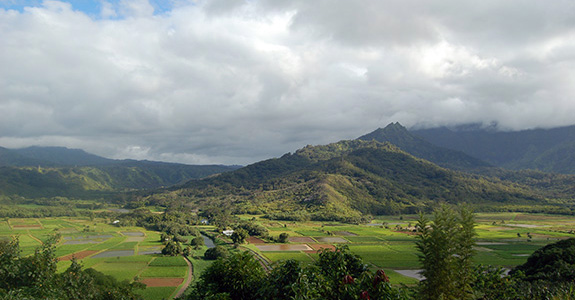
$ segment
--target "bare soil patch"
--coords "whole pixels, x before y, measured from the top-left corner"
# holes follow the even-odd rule
[[[153,246],[149,247],[139,247],[138,250],[138,255],[145,255],[156,254],[160,254],[162,249],[162,247],[156,246]]]
[[[307,245],[303,244],[298,245],[290,244],[277,244],[275,245],[256,245],[257,248],[261,251],[310,251],[313,249]]]
[[[98,254],[93,257],[94,258],[105,258],[116,257],[133,256],[134,254],[134,250],[114,250],[110,251],[105,251]]]
[[[506,245],[509,243],[499,242],[478,242],[475,244],[480,245]]]
[[[100,251],[88,250],[84,250],[86,251],[83,251],[68,255],[57,258],[61,261],[65,261],[72,260],[73,256],[74,257],[77,259],[83,259]]]
[[[141,236],[143,237],[135,236],[130,236],[126,238],[125,242],[141,242],[145,240],[145,237]]]
[[[185,278],[144,278],[139,281],[149,287],[176,287],[183,283],[184,279]]]
[[[506,225],[512,227],[529,228],[547,227],[548,227],[547,225],[543,225],[527,224],[508,224]]]
[[[139,237],[143,237],[145,236],[143,232],[121,232],[122,235],[126,236]]]
[[[316,240],[320,243],[347,243],[350,242],[345,239],[340,237],[315,237]]]
[[[245,240],[251,244],[265,244],[265,240],[264,242],[262,239],[255,237],[250,237]]]
[[[313,238],[309,237],[289,237],[289,242],[300,243],[316,243],[316,242]]]
[[[95,244],[100,243],[100,242],[93,240],[68,240],[63,243],[63,245],[72,245],[89,244]]]
[[[346,231],[337,231],[333,233],[336,235],[343,236],[358,236],[357,234]]]
[[[322,249],[328,249],[334,251],[336,249],[334,245],[330,244],[311,244],[310,247],[314,249],[310,251],[304,251],[307,253],[316,253],[320,251]]]

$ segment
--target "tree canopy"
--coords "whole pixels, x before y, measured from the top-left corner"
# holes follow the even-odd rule
[[[139,295],[134,293],[134,289],[146,287],[140,283],[119,282],[111,276],[105,275],[93,269],[87,269],[83,270],[81,265],[74,259],[68,269],[61,273],[56,272],[57,260],[54,253],[54,245],[59,237],[55,236],[36,249],[33,255],[24,257],[20,255],[19,239],[14,239],[10,241],[0,240],[0,288],[0,299],[46,299],[95,300],[104,299],[108,300],[123,299],[142,299]]]

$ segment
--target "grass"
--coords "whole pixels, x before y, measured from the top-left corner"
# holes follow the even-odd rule
[[[291,259],[302,262],[308,262],[308,263],[313,261],[311,257],[305,253],[300,252],[288,251],[283,252],[277,251],[279,252],[265,252],[264,255],[266,257],[271,261],[273,262],[284,261],[290,259]]]
[[[390,280],[391,283],[399,285],[401,284],[410,285],[414,285],[418,283],[418,280],[398,273],[391,269],[383,269]]]
[[[373,264],[380,268],[388,268],[407,269],[418,268],[419,264],[414,247],[413,245],[390,245],[350,245],[349,247],[352,252],[359,255],[365,262]]]
[[[163,266],[150,266],[143,271],[140,275],[140,277],[161,277],[180,278],[184,278],[188,271],[187,264],[185,267]]]
[[[146,289],[137,291],[137,294],[142,295],[143,298],[147,300],[157,300],[168,299],[173,292],[175,292],[176,288],[174,287],[147,287]]]
[[[346,239],[353,243],[379,243],[383,241],[383,240],[377,237],[369,236],[347,236]]]
[[[156,258],[150,262],[150,266],[172,266],[176,267],[181,266],[187,267],[187,263],[186,263],[185,259],[180,256],[161,256]]]
[[[115,278],[120,281],[125,280],[131,281],[144,270],[148,267],[146,262],[126,262],[118,260],[118,262],[105,262],[94,265],[91,267],[105,274],[111,275]]]
[[[119,250],[123,250],[134,249],[138,244],[138,242],[122,242],[124,243],[120,243],[108,249]]]

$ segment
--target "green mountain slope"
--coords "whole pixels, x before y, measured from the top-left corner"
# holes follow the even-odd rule
[[[71,149],[63,147],[42,147],[34,146],[25,148],[12,150],[24,157],[46,162],[53,166],[83,166],[104,165],[116,163],[116,160],[109,159],[85,152],[84,150],[78,149]]]
[[[213,165],[199,166],[152,162],[126,162],[120,164],[92,167],[0,167],[0,195],[17,195],[25,197],[50,197],[57,196],[86,197],[97,196],[104,192],[114,192],[138,189],[152,189],[184,182],[190,179],[201,178],[218,173],[237,169],[234,167],[230,167]]]
[[[408,153],[432,162],[440,166],[457,170],[468,170],[490,166],[489,164],[478,159],[470,156],[462,152],[440,147],[426,141],[422,138],[411,133],[404,127],[398,123],[392,123],[384,128],[380,128],[366,135],[359,137],[360,140],[375,140],[381,142],[389,142],[397,146]]]
[[[158,204],[178,200],[202,207],[231,205],[239,212],[267,213],[272,217],[293,219],[306,218],[321,220],[359,220],[364,214],[390,214],[404,212],[414,212],[442,201],[457,203],[544,203],[543,197],[528,188],[477,175],[470,175],[442,168],[404,152],[392,144],[374,141],[352,140],[321,146],[309,146],[281,157],[260,162],[235,171],[200,180],[192,180],[184,185],[148,195],[147,201]]]
[[[8,149],[0,147],[0,195],[17,195],[27,197],[41,197],[64,196],[89,197],[104,192],[114,192],[138,189],[150,189],[174,185],[188,180],[201,178],[239,168],[238,166],[209,165],[192,165],[147,161],[125,160],[117,160],[109,159],[88,153],[80,149],[70,149],[62,147],[32,147],[20,149]]]
[[[24,156],[20,154],[13,150],[1,147],[0,148],[0,167],[3,166],[37,166],[41,164],[45,165],[50,164],[48,162]]]

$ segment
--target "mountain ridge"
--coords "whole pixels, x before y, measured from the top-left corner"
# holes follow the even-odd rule
[[[231,206],[236,212],[264,214],[271,218],[292,219],[335,220],[356,222],[369,215],[408,213],[426,210],[440,202],[461,203],[547,203],[543,196],[525,186],[504,183],[497,179],[469,174],[440,167],[429,161],[413,156],[388,142],[384,143],[373,140],[350,140],[319,146],[308,146],[280,157],[259,162],[234,171],[199,180],[193,180],[181,185],[139,196],[149,203],[163,206],[172,201],[182,201],[194,207],[205,208],[210,206],[225,207]]]
[[[107,193],[141,189],[150,189],[173,185],[187,181],[237,169],[240,166],[208,165],[190,165],[164,162],[129,160],[113,160],[88,153],[80,149],[70,149],[63,147],[31,147],[13,150],[0,147],[0,195],[20,195],[26,197],[51,197],[55,196],[86,197],[98,196],[102,193]]]
[[[389,142],[395,145],[401,149],[417,157],[425,159],[443,167],[458,170],[471,170],[479,168],[490,167],[491,165],[479,159],[468,155],[463,152],[435,145],[418,136],[413,134],[397,122],[391,123],[384,128],[379,128],[372,132],[357,138],[360,140],[375,140],[381,142]]]
[[[453,129],[445,127],[411,130],[411,133],[435,145],[460,151],[496,166],[512,170],[533,169],[549,172],[568,174],[575,174],[575,125],[548,129],[536,129],[508,132],[497,131],[492,129],[482,129],[476,126],[461,130]]]

